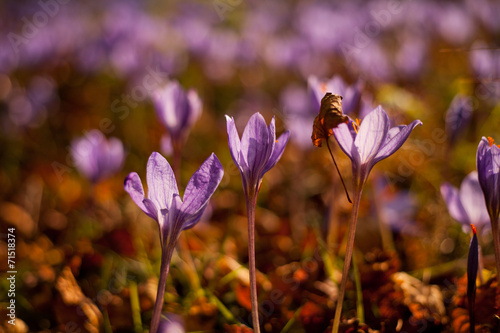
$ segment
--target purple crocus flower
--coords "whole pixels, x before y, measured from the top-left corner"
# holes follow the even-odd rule
[[[163,301],[163,297],[171,259],[176,244],[181,231],[191,228],[198,223],[207,205],[210,198],[219,184],[223,176],[223,168],[216,156],[212,154],[193,175],[188,183],[181,201],[174,173],[166,159],[157,152],[152,152],[147,165],[148,198],[146,198],[140,178],[136,172],[131,172],[125,180],[124,187],[136,204],[149,216],[158,222],[160,229],[160,237],[162,245],[162,255],[160,275],[157,297],[155,304],[151,326],[151,332],[157,332]]]
[[[347,123],[342,123],[332,130],[341,148],[344,152],[352,160],[353,179],[356,185],[362,185],[366,180],[370,171],[376,163],[388,157],[397,151],[407,139],[410,134],[415,127],[422,124],[420,120],[415,120],[409,125],[403,125],[390,128],[390,122],[387,114],[380,105],[366,116],[359,126],[351,120]]]
[[[246,195],[256,195],[260,186],[264,174],[277,164],[282,155],[289,138],[289,133],[287,130],[276,140],[275,125],[275,121],[274,116],[268,128],[263,117],[260,113],[255,113],[249,120],[247,125],[244,130],[241,140],[240,140],[233,117],[226,116],[229,147],[231,155],[240,172],[242,177],[244,190]]]
[[[489,221],[489,217],[484,198],[478,178],[478,173],[474,170],[464,179],[459,189],[447,183],[443,183],[440,188],[441,194],[448,208],[448,210],[453,219],[454,219],[462,224],[464,232],[468,232],[472,223],[479,229],[480,234],[484,227],[488,225]]]
[[[464,131],[469,123],[470,118],[471,119],[473,111],[472,103],[472,99],[468,96],[458,94],[454,98],[451,103],[447,111],[445,120],[446,124],[446,130],[447,134],[450,139],[450,144],[455,144],[459,137]]]
[[[316,113],[320,109],[321,101],[325,94],[328,92],[342,96],[342,109],[344,114],[348,114],[357,109],[361,99],[360,83],[358,82],[350,86],[346,84],[344,80],[339,76],[335,76],[326,81],[320,81],[316,76],[310,76],[308,79],[308,85],[312,98],[313,109]]]
[[[152,97],[158,118],[166,128],[170,136],[174,150],[179,149],[186,139],[190,129],[200,116],[202,109],[202,104],[197,92],[191,89],[186,92],[177,81],[170,81],[161,88],[153,92]]]
[[[498,222],[500,207],[500,148],[494,144],[494,140],[490,137],[487,138],[483,137],[480,142],[477,151],[477,155],[476,159],[479,183],[483,192],[486,205],[490,220],[494,244],[495,255],[497,270],[497,277],[500,284],[500,238]]]
[[[131,172],[125,180],[124,187],[134,201],[144,213],[158,222],[161,232],[162,244],[176,242],[181,231],[191,228],[198,222],[206,207],[211,196],[214,192],[223,176],[223,169],[217,157],[213,154],[209,157],[193,175],[188,183],[182,201],[179,193],[174,173],[167,160],[160,153],[152,152],[147,165],[148,198],[146,198],[140,178],[136,172]]]
[[[487,138],[483,137],[477,149],[477,165],[478,177],[484,196],[490,219],[498,223],[498,219],[500,210],[500,148],[496,145],[494,143],[493,139],[489,137]]]
[[[249,252],[249,273],[253,328],[254,332],[260,333],[260,326],[258,316],[257,289],[256,282],[255,251],[255,211],[257,196],[264,174],[272,168],[278,162],[282,155],[289,138],[289,132],[287,131],[276,140],[274,116],[268,128],[263,117],[260,113],[255,113],[249,120],[240,140],[233,117],[226,116],[228,137],[228,141],[231,155],[241,174],[246,199],[248,222]]]
[[[367,115],[361,124],[356,119],[356,123],[351,120],[347,123],[342,123],[333,129],[333,133],[339,145],[346,155],[351,159],[352,167],[354,194],[353,207],[351,219],[349,223],[345,256],[341,282],[339,290],[338,302],[335,313],[332,332],[337,332],[339,327],[349,268],[352,256],[357,221],[361,196],[363,189],[365,183],[371,170],[376,163],[388,157],[397,151],[407,139],[410,134],[415,127],[422,124],[420,120],[415,120],[409,125],[397,126],[390,129],[390,124],[389,119],[385,111],[379,106]]]
[[[121,169],[123,165],[125,155],[123,145],[121,141],[114,137],[108,139],[98,130],[91,130],[82,137],[72,141],[71,146],[71,154],[75,164],[80,173],[93,182],[96,182],[112,175]]]

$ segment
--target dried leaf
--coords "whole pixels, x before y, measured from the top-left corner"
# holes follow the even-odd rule
[[[55,287],[58,292],[59,297],[54,305],[56,318],[61,325],[67,329],[79,329],[83,332],[93,332],[98,333],[101,328],[103,320],[102,314],[94,303],[84,295],[81,289],[75,279],[69,267],[65,267],[57,279]]]
[[[348,117],[343,115],[341,99],[342,101],[342,96],[330,93],[326,93],[322,100],[318,116],[315,119],[313,125],[313,130],[311,138],[315,147],[321,147],[322,140],[327,140],[333,133],[332,129],[338,126],[339,124],[348,122]]]

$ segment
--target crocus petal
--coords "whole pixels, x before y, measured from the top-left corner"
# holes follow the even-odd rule
[[[223,168],[216,156],[212,153],[207,159],[193,175],[187,185],[184,195],[184,199],[181,207],[179,208],[186,214],[193,215],[198,213],[201,208],[205,207],[209,199],[212,195],[223,177]]]
[[[147,214],[158,222],[161,228],[163,224],[163,219],[161,219],[162,212],[160,208],[155,205],[152,200],[145,198],[142,202],[143,204],[146,208],[149,213],[150,214],[146,213]],[[165,214],[169,211],[167,210],[163,210]]]
[[[288,141],[290,136],[290,132],[289,131],[285,131],[278,139],[276,145],[275,143],[274,149],[266,165],[262,174],[262,176],[268,171],[275,166],[280,159],[283,153]]]
[[[469,218],[469,224],[473,224],[480,228],[489,224],[489,218],[483,194],[478,179],[478,174],[474,171],[469,174],[462,182],[459,193],[459,199],[465,211]]]
[[[166,208],[169,209],[173,194],[178,194],[178,190],[174,172],[165,158],[160,154],[156,152],[153,152],[148,160],[147,169],[148,198],[153,201],[156,207]]]
[[[208,204],[208,200],[207,203],[203,206],[195,213],[191,215],[184,216],[184,221],[183,225],[182,230],[187,230],[195,226],[200,220]]]
[[[273,116],[268,128],[268,147],[267,145],[268,150],[268,154],[269,156],[273,153],[276,141],[276,134],[275,121],[275,117]]]
[[[182,202],[178,194],[173,194],[171,206],[169,213],[166,217],[166,221],[165,226],[162,230],[163,238],[163,242],[168,244],[172,242],[176,242],[181,232],[183,227],[184,219],[185,214],[181,211]]]
[[[470,225],[470,221],[468,216],[465,211],[460,201],[458,189],[447,183],[443,183],[440,188],[441,194],[447,206],[449,213],[453,219],[465,225]]]
[[[361,161],[362,164],[371,164],[372,159],[376,156],[380,148],[385,142],[389,128],[389,119],[385,111],[380,106],[368,114],[361,124],[354,142],[355,146],[358,148]]]
[[[483,137],[480,142],[478,146],[477,153],[477,164],[478,178],[484,192],[484,187],[487,183],[487,178],[489,166],[491,163],[491,154],[487,153],[489,149],[489,143],[487,139]]]
[[[337,127],[333,129],[333,133],[340,147],[345,154],[350,158],[353,163],[360,164],[360,157],[359,152],[354,143],[354,139],[355,137],[349,127],[352,127],[352,123],[351,119],[348,124],[343,123],[338,125]]]
[[[187,93],[187,98],[190,110],[189,114],[189,118],[187,124],[188,126],[192,126],[198,119],[200,116],[202,112],[202,102],[198,94],[195,90],[190,89]]]
[[[108,152],[107,156],[108,164],[107,173],[110,174],[114,171],[122,168],[125,159],[125,155],[123,145],[121,141],[117,138],[112,137],[108,141]]]
[[[386,140],[376,155],[373,163],[377,163],[382,160],[386,158],[396,152],[403,144],[408,138],[414,128],[418,125],[422,125],[422,122],[419,120],[414,120],[411,124],[402,126],[397,126],[390,129],[387,135]]]
[[[270,154],[271,153],[268,148],[269,132],[265,121],[263,117],[260,113],[255,113],[249,120],[242,135],[241,144],[241,148],[242,154],[248,166],[249,170],[251,170],[253,178],[258,176],[266,164]]]
[[[132,199],[141,210],[151,217],[154,218],[152,215],[150,210],[142,203],[145,198],[144,191],[142,183],[138,174],[132,171],[125,179],[124,184],[124,188],[126,192],[128,192]]]
[[[228,138],[228,143],[230,152],[233,160],[241,172],[248,169],[246,163],[242,157],[241,152],[241,144],[239,136],[235,125],[234,118],[226,115],[226,119]]]

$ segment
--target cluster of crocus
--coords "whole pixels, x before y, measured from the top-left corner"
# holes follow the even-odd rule
[[[497,276],[500,283],[500,239],[498,221],[500,210],[500,148],[495,144],[493,139],[489,137],[487,138],[483,137],[478,146],[476,159],[479,183],[483,192],[488,214],[490,218],[491,228],[493,236],[496,262],[497,268]]]
[[[112,175],[122,169],[125,156],[123,145],[119,139],[113,137],[108,139],[98,130],[91,130],[82,137],[73,140],[71,144],[71,155],[77,168],[81,174],[94,183]]]
[[[158,222],[162,247],[161,269],[157,297],[154,308],[151,326],[151,332],[156,332],[159,324],[168,273],[171,259],[181,231],[191,228],[198,223],[207,205],[210,198],[218,186],[223,176],[223,168],[216,156],[212,154],[193,175],[187,184],[182,201],[179,193],[174,173],[166,159],[157,152],[153,152],[150,157],[147,166],[148,197],[146,198],[140,178],[136,172],[131,172],[125,180],[124,187],[138,207],[150,217]]]
[[[226,116],[229,148],[233,159],[241,174],[244,192],[246,197],[248,224],[249,252],[250,296],[251,296],[253,328],[254,332],[260,332],[260,326],[258,316],[257,289],[256,282],[255,251],[255,212],[257,196],[264,174],[277,164],[283,153],[289,138],[289,132],[287,131],[276,140],[275,123],[274,116],[268,128],[263,117],[260,113],[256,113],[249,120],[240,140],[233,117]]]
[[[357,222],[360,200],[364,185],[372,168],[377,163],[395,153],[403,144],[408,138],[415,127],[422,124],[420,120],[415,120],[409,125],[396,126],[391,128],[389,118],[386,112],[379,106],[367,115],[361,123],[352,121],[350,118],[348,123],[342,123],[333,129],[333,133],[342,151],[350,158],[352,165],[352,171],[354,195],[352,213],[348,231],[346,250],[342,277],[334,320],[332,332],[337,332],[340,324],[340,320],[348,273],[352,256],[356,226]]]
[[[213,153],[193,175],[186,188],[183,199],[180,197],[174,172],[165,158],[155,151],[150,157],[147,166],[147,173],[148,195],[146,199],[141,180],[137,173],[133,172],[125,179],[124,187],[138,207],[147,215],[157,221],[159,226],[162,249],[161,269],[157,297],[154,308],[151,326],[151,332],[157,332],[160,321],[160,316],[163,304],[163,297],[171,259],[178,239],[182,230],[192,228],[200,219],[212,195],[222,179],[223,169],[217,158]],[[258,310],[256,285],[255,252],[254,242],[255,238],[255,208],[257,196],[264,174],[268,171],[278,162],[282,155],[290,134],[286,132],[276,139],[274,117],[268,128],[262,115],[257,113],[250,118],[240,141],[233,118],[226,116],[229,147],[232,156],[241,173],[244,191],[247,201],[247,207],[249,223],[249,258],[253,323],[255,332],[259,332]]]

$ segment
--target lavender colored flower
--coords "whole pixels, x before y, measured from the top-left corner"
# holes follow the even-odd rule
[[[477,169],[479,182],[483,191],[487,209],[491,219],[497,221],[499,216],[500,208],[500,149],[494,142],[492,138],[488,138],[483,137],[477,149]]]
[[[125,156],[123,145],[118,138],[112,137],[108,139],[98,130],[91,130],[82,137],[72,141],[71,146],[71,154],[75,164],[80,173],[93,182],[96,182],[112,175],[122,169]]]
[[[500,148],[494,144],[494,140],[490,137],[487,138],[483,137],[478,146],[476,159],[479,183],[483,192],[486,205],[490,220],[494,243],[495,257],[497,269],[497,277],[500,284],[500,238],[498,222],[500,206]]]
[[[397,151],[407,139],[410,134],[415,127],[422,124],[420,120],[415,120],[409,125],[398,126],[390,128],[390,124],[389,119],[385,111],[379,106],[367,115],[358,127],[351,119],[347,124],[343,123],[334,128],[333,132],[341,148],[344,152],[352,161],[353,178],[359,184],[363,184],[366,180],[370,171],[376,163],[388,157]]]
[[[344,80],[339,76],[335,76],[326,81],[320,81],[316,76],[310,76],[308,79],[308,86],[311,94],[313,110],[317,113],[320,108],[322,97],[328,92],[342,96],[342,109],[345,114],[348,114],[356,110],[360,102],[361,96],[361,83],[358,82],[350,86],[346,84]]]
[[[337,332],[339,328],[343,302],[346,286],[348,273],[353,252],[355,233],[359,210],[360,200],[364,185],[373,166],[378,162],[388,157],[397,151],[407,139],[410,134],[415,127],[422,124],[420,120],[415,120],[409,125],[398,126],[390,128],[389,118],[384,110],[379,106],[367,115],[360,125],[357,119],[355,124],[351,119],[348,123],[342,123],[333,129],[333,133],[339,145],[346,155],[351,159],[352,165],[354,196],[352,214],[348,229],[347,241],[341,282],[339,290],[339,295],[332,328],[332,332]]]
[[[191,128],[201,114],[202,108],[202,104],[197,92],[191,89],[186,92],[177,81],[170,81],[159,89],[153,92],[152,97],[156,110],[157,115],[159,119],[166,128],[171,138],[175,150],[177,145],[183,144]]]
[[[446,124],[446,131],[449,138],[451,144],[455,144],[459,137],[463,132],[468,124],[472,116],[473,111],[472,104],[472,99],[468,96],[460,95],[456,95],[452,101],[447,111],[445,120]]]
[[[147,165],[148,198],[145,198],[144,192],[140,178],[137,173],[131,172],[125,180],[124,187],[136,204],[149,216],[158,222],[161,232],[162,243],[176,241],[181,231],[191,228],[198,222],[206,207],[211,196],[217,187],[223,175],[223,169],[216,156],[212,154],[192,176],[187,186],[182,201],[180,197],[174,173],[166,159],[160,153],[152,152]]]
[[[249,247],[249,269],[250,293],[252,308],[252,313],[253,329],[255,333],[260,333],[260,325],[258,317],[258,310],[256,276],[255,257],[255,209],[258,193],[264,174],[268,171],[278,162],[282,155],[289,138],[289,132],[287,131],[276,140],[274,116],[268,128],[264,119],[260,113],[255,113],[249,120],[240,141],[233,117],[226,116],[227,125],[228,141],[231,155],[241,174],[247,207]]]
[[[145,198],[144,190],[140,178],[137,173],[133,172],[125,179],[124,187],[136,204],[149,216],[158,222],[160,229],[160,238],[162,245],[162,258],[157,297],[155,304],[151,326],[151,332],[156,332],[158,328],[165,290],[166,280],[168,275],[171,258],[181,231],[191,228],[198,223],[207,205],[210,198],[219,184],[223,176],[223,168],[216,156],[212,154],[193,175],[187,184],[182,201],[179,193],[174,173],[166,159],[157,152],[152,152],[147,165],[148,198]]]
[[[441,194],[448,208],[448,210],[453,219],[454,219],[462,224],[464,232],[468,232],[471,224],[473,224],[480,230],[480,234],[484,227],[486,227],[490,221],[484,198],[478,178],[478,173],[474,170],[464,179],[459,189],[447,183],[443,183],[440,188]]]
[[[268,128],[263,117],[260,113],[255,113],[249,120],[241,139],[239,137],[233,117],[226,116],[229,146],[231,155],[241,174],[246,195],[250,193],[257,193],[264,174],[272,168],[278,162],[282,155],[289,138],[289,131],[284,132],[276,141],[275,124],[274,116]]]

